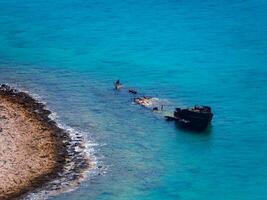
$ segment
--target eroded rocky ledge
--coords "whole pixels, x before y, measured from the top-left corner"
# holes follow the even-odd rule
[[[56,179],[61,175],[58,174],[64,174],[64,167],[73,161],[73,170],[79,171],[88,168],[89,164],[81,155],[77,155],[69,150],[74,148],[74,146],[82,146],[79,142],[73,142],[65,130],[58,127],[56,122],[48,118],[51,113],[44,105],[33,98],[28,94],[14,89],[7,85],[3,84],[0,87],[0,181],[0,200],[17,198],[41,186],[49,181]],[[78,174],[72,175],[73,179],[78,178]],[[69,154],[73,154],[71,158]]]

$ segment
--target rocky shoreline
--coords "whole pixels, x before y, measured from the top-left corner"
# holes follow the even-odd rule
[[[43,187],[49,182],[56,180],[65,176],[63,180],[70,181],[74,181],[80,179],[82,175],[82,171],[88,170],[90,167],[89,157],[87,159],[82,151],[76,153],[75,148],[84,149],[80,136],[74,141],[66,131],[58,126],[56,122],[48,116],[52,113],[44,107],[46,106],[39,102],[28,94],[17,90],[3,83],[0,87],[0,177],[1,181],[0,186],[0,200],[19,198],[31,191]],[[62,190],[60,184],[51,186],[55,190]]]

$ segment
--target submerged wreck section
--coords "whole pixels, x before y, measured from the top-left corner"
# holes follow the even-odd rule
[[[31,192],[40,190],[44,188],[48,193],[55,194],[65,191],[79,182],[85,171],[92,167],[90,160],[85,151],[82,136],[71,136],[69,132],[59,127],[57,123],[49,117],[51,112],[45,108],[45,105],[32,98],[28,93],[19,91],[3,83],[0,87],[0,180],[0,200],[21,198]]]
[[[213,115],[211,108],[212,107],[206,106],[195,106],[191,108],[176,108],[172,115],[164,115],[165,112],[166,112],[165,107],[165,105],[160,102],[158,98],[143,95],[139,96],[141,95],[136,96],[138,92],[134,89],[130,88],[128,92],[134,95],[133,101],[134,103],[144,107],[151,110],[151,111],[159,113],[162,113],[167,121],[174,121],[181,127],[193,130],[202,131],[206,129],[212,121]],[[119,90],[116,88],[115,86],[115,90]],[[120,83],[119,81],[116,82]]]

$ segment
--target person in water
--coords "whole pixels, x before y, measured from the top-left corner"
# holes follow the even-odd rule
[[[113,84],[115,85],[115,89],[118,90],[122,88],[122,83],[121,85],[120,80],[118,80]]]

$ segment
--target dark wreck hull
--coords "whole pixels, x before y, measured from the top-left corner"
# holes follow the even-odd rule
[[[212,120],[213,116],[213,115],[210,108],[203,107],[205,108],[202,109],[201,107],[200,109],[196,111],[196,109],[183,109],[177,108],[175,112],[174,113],[175,120],[178,125],[184,128],[200,131],[202,131],[206,129],[209,125]]]
[[[192,122],[193,121],[187,121],[179,119],[176,119],[175,121],[177,124],[178,125],[183,128],[190,129],[190,130],[203,131],[210,125],[210,122],[197,121],[196,123],[196,121]]]

